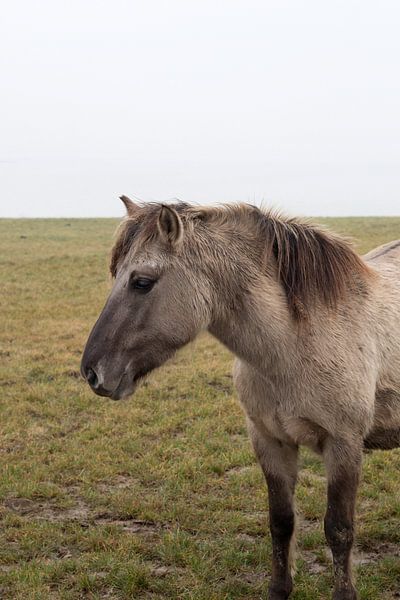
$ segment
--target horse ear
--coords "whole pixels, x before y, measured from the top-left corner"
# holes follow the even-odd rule
[[[124,195],[120,196],[120,199],[124,204],[126,208],[128,217],[129,216],[134,216],[138,209],[138,205],[134,203],[131,199]]]
[[[169,243],[173,246],[178,246],[183,237],[183,226],[182,221],[175,209],[167,205],[162,205],[159,215],[157,224],[160,235],[163,240]]]

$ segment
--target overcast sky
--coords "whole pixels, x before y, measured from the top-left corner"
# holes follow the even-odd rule
[[[118,197],[121,193],[162,201],[177,197],[188,202],[207,203],[230,201],[273,204],[297,215],[400,214],[400,3],[396,0],[330,0],[141,0],[64,0],[15,0],[2,3],[0,27],[0,216],[117,216],[123,213]]]

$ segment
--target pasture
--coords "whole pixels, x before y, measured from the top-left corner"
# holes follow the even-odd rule
[[[148,379],[134,397],[118,403],[94,396],[78,375],[82,348],[109,290],[108,258],[117,221],[105,219],[77,220],[0,220],[1,302],[0,421],[0,599],[184,599],[209,600],[265,598],[271,551],[267,520],[266,488],[248,440],[243,417],[232,388],[230,353],[206,333]],[[400,597],[400,450],[366,455],[357,508],[357,582],[362,600],[387,600]],[[302,451],[302,468],[296,496],[299,522],[297,571],[293,600],[328,599],[332,583],[330,557],[325,543],[322,521],[325,508],[325,479],[321,461],[308,451]],[[336,231],[355,236],[360,252],[400,236],[400,218],[351,218],[347,219],[319,219]]]

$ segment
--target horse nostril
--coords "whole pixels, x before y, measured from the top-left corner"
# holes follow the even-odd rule
[[[98,377],[96,373],[92,368],[88,368],[86,372],[86,377],[87,381],[91,387],[95,389],[96,388],[98,387]]]

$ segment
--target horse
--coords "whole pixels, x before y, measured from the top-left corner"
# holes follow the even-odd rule
[[[256,456],[266,479],[269,501],[269,523],[272,540],[272,571],[268,592],[269,600],[286,600],[292,592],[295,531],[294,494],[298,469],[298,449],[303,444],[323,456],[327,479],[327,506],[324,522],[325,535],[332,553],[334,577],[333,600],[353,600],[357,598],[351,570],[355,506],[364,449],[391,449],[400,446],[400,240],[383,245],[360,258],[349,241],[304,219],[290,218],[246,204],[200,207],[178,202],[174,204],[136,203],[123,195],[127,213],[120,226],[112,252],[110,268],[114,281],[111,293],[89,337],[82,357],[81,372],[94,393],[117,400],[133,393],[144,377],[206,329],[236,355],[233,377]]]

